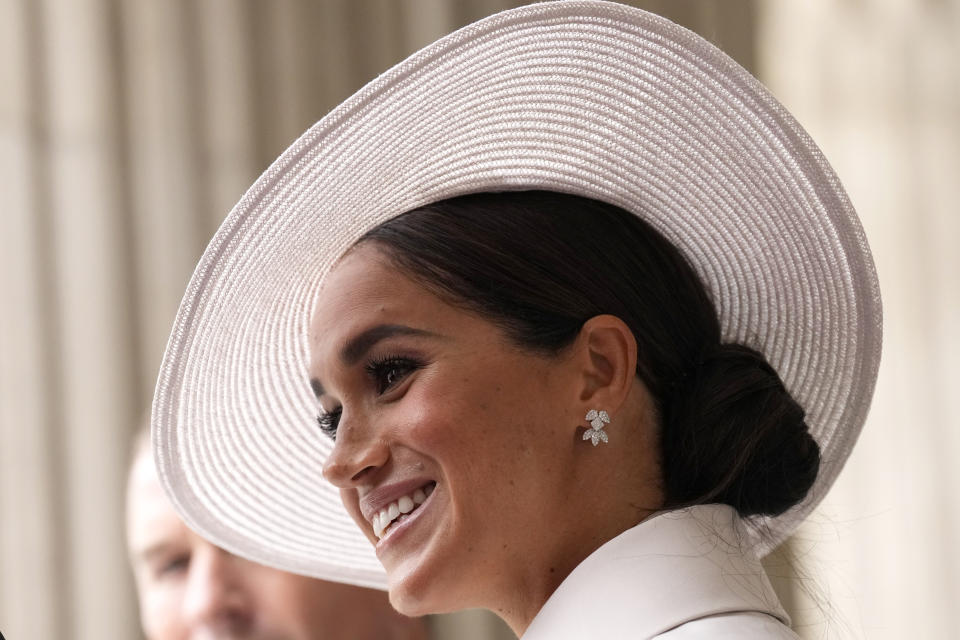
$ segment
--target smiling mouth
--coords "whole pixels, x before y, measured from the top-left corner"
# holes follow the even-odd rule
[[[423,486],[391,503],[373,516],[372,523],[374,535],[381,540],[387,532],[393,525],[398,524],[408,517],[414,511],[430,496],[436,486],[436,482],[431,482]]]

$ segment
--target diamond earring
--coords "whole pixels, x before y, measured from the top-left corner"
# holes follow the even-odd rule
[[[583,436],[583,440],[592,440],[593,446],[597,446],[601,440],[605,443],[609,442],[607,433],[603,429],[604,425],[610,423],[610,418],[607,411],[591,409],[586,414],[585,419],[590,423],[591,427],[587,429]]]

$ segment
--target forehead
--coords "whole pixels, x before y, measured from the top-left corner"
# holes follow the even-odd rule
[[[328,273],[321,288],[311,321],[311,344],[313,350],[342,345],[347,336],[355,334],[378,324],[402,321],[416,322],[423,330],[460,314],[458,310],[447,304],[395,265],[383,251],[374,246],[363,245],[350,251]]]
[[[384,251],[374,245],[364,244],[352,249],[336,262],[325,278],[320,290],[313,318],[313,328],[324,328],[328,325],[341,326],[350,311],[362,310],[369,311],[374,304],[388,308],[402,298],[396,294],[423,295],[429,293],[393,264]]]
[[[373,245],[361,245],[348,252],[329,272],[320,290],[310,325],[311,371],[318,375],[327,363],[339,360],[351,339],[377,326],[400,326],[414,330],[400,335],[470,336],[488,331],[488,323],[478,316],[446,302],[397,267],[381,249]]]

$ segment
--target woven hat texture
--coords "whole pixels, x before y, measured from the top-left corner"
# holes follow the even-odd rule
[[[226,218],[201,258],[184,297],[164,356],[153,407],[153,446],[161,480],[179,512],[193,529],[222,547],[265,564],[321,578],[383,588],[386,578],[370,546],[341,506],[338,492],[321,478],[321,466],[332,445],[316,427],[317,406],[308,383],[308,323],[321,280],[332,263],[365,231],[389,218],[426,203],[477,191],[544,189],[577,194],[616,204],[644,218],[678,246],[696,269],[717,304],[724,338],[761,349],[803,407],[824,456],[820,474],[807,500],[782,516],[749,521],[761,553],[783,541],[823,497],[847,458],[864,421],[875,383],[881,345],[881,307],[874,266],[857,216],[828,162],[792,116],[747,72],[706,40],[658,16],[611,2],[571,1],[535,4],[491,16],[442,38],[378,77],[308,130],[260,177]]]

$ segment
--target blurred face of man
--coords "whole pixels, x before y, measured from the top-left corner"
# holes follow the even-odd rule
[[[149,640],[219,640],[223,639],[282,640],[420,638],[420,632],[403,631],[422,628],[419,622],[401,617],[390,608],[385,593],[307,578],[265,567],[237,557],[212,545],[189,530],[174,512],[160,486],[149,452],[141,452],[132,468],[128,490],[128,542],[138,591],[143,630]]]

